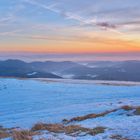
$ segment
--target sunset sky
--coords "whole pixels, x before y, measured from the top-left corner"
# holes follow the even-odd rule
[[[101,60],[114,58],[114,60],[121,59],[140,59],[140,0],[0,0],[0,58],[4,58],[13,57],[23,56],[23,57],[27,55],[33,58],[37,58],[43,57],[47,59],[66,59],[64,58],[78,60],[83,59],[83,55],[87,59],[97,59]]]

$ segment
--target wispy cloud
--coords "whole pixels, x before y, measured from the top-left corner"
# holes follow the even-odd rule
[[[7,31],[4,32],[0,32],[0,36],[20,36],[16,34],[23,31],[24,30],[18,29],[17,30]]]
[[[50,5],[46,5],[41,3],[42,2],[38,2],[34,0],[23,0],[23,2],[27,2],[26,3],[34,5],[47,10],[57,13],[60,13],[60,11],[54,8],[57,3],[54,3]]]
[[[77,50],[83,49],[85,44],[85,52],[87,46],[90,49],[96,50],[99,46],[105,50],[109,50],[113,47],[117,49],[128,48],[135,48],[140,44],[132,41],[138,41],[135,39],[139,38],[140,24],[139,18],[140,14],[140,10],[139,9],[140,5],[139,1],[126,0],[123,3],[122,0],[113,1],[103,0],[51,0],[14,0],[14,2],[7,0],[10,4],[4,4],[7,7],[3,10],[3,14],[0,14],[0,36],[3,37],[6,45],[8,46],[12,45],[8,42],[13,42],[19,46],[21,45],[22,50],[31,50],[35,46],[39,50],[37,46],[41,46],[44,51],[48,49],[54,48],[59,51],[63,48],[66,50],[70,50],[76,46]],[[21,44],[26,44],[32,46],[30,49]],[[55,46],[60,46],[56,48]],[[3,4],[1,1],[0,4]],[[5,41],[7,39],[9,41]],[[119,46],[118,48],[115,46]],[[19,48],[17,47],[15,50]]]
[[[54,3],[50,5],[41,4],[41,2],[38,2],[34,0],[23,0],[26,2],[30,4],[32,4],[36,6],[40,6],[39,7],[53,12],[62,16],[63,16],[67,19],[71,20],[75,20],[79,22],[80,24],[81,26],[81,24],[86,25],[97,26],[102,28],[104,27],[106,29],[110,28],[115,30],[116,29],[116,25],[110,23],[104,22],[98,22],[96,18],[97,17],[93,17],[92,19],[85,18],[73,12],[74,13],[65,10],[63,9],[58,9],[57,6],[58,3]]]
[[[14,16],[8,16],[0,19],[0,23],[3,23],[8,22],[14,19]]]
[[[102,27],[107,28],[116,29],[118,27],[114,24],[111,24],[107,22],[100,22],[102,23],[97,23],[97,25]]]

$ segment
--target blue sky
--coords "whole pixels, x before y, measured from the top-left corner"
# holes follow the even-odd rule
[[[112,52],[135,52],[140,51],[140,10],[140,0],[0,0],[0,52],[18,52],[53,53],[81,53]]]

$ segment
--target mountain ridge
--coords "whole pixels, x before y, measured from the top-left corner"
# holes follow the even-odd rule
[[[117,62],[109,61],[95,61],[88,63],[89,62],[85,63],[79,62],[81,63],[70,61],[62,61],[58,62],[56,61],[48,61],[40,62],[42,61],[26,62],[21,60],[15,59],[10,59],[6,60],[0,61],[0,76],[3,77],[10,77],[31,78],[64,78],[75,79],[79,79],[84,80],[82,79],[91,80],[108,80],[129,81],[140,81],[140,61],[135,60],[121,61],[115,61]]]

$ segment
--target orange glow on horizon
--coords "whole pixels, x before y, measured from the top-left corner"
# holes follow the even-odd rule
[[[0,52],[21,52],[38,53],[73,53],[111,53],[115,52],[119,53],[124,52],[140,52],[140,45],[138,42],[137,44],[135,43],[119,42],[111,41],[107,43],[103,42],[88,43],[78,42],[63,42],[65,43],[54,45],[56,44],[47,45],[43,44],[31,45],[29,46],[25,44],[24,46],[23,44],[21,45],[19,44],[13,45],[10,47],[5,46],[1,48],[0,47]]]
[[[123,52],[127,53],[132,52],[140,52],[140,41],[132,36],[120,36],[114,37],[113,34],[111,38],[111,34],[107,34],[107,36],[106,38],[104,34],[102,37],[93,37],[91,34],[90,37],[81,37],[70,40],[55,40],[37,39],[33,39],[26,41],[21,40],[17,40],[19,41],[3,44],[0,45],[4,47],[0,47],[0,52],[20,52],[39,53],[65,53],[63,54],[71,53],[75,54],[77,53],[81,54],[82,53],[119,53]]]

